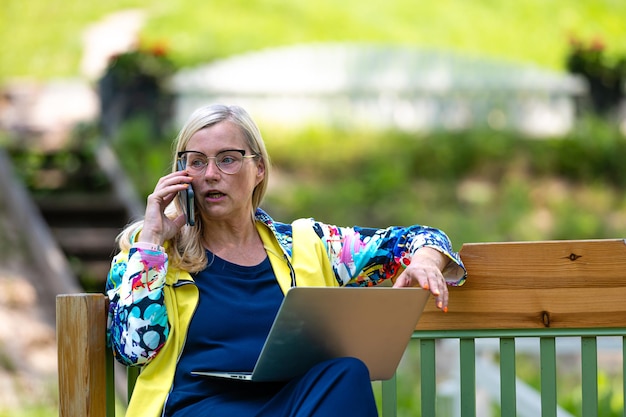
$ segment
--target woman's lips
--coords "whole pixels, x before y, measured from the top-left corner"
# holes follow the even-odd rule
[[[206,194],[206,195],[209,200],[217,200],[225,196],[225,194],[218,191],[211,191]]]

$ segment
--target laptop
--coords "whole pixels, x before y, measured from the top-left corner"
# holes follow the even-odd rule
[[[368,367],[371,380],[385,380],[393,377],[427,301],[430,293],[420,288],[402,288],[380,287],[363,288],[355,287],[294,287],[288,291],[282,303],[252,372],[212,372],[199,369],[191,374],[212,377],[257,381],[285,381],[301,375],[315,365],[326,360],[341,357],[355,357],[361,359]]]

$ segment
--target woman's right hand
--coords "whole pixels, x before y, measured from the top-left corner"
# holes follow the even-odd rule
[[[137,241],[148,242],[161,245],[166,241],[174,237],[185,223],[185,215],[182,213],[174,219],[168,218],[165,213],[165,209],[176,197],[179,192],[185,190],[193,179],[184,171],[177,171],[160,178],[154,190],[148,197],[143,227]]]

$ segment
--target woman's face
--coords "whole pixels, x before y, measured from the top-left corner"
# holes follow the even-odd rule
[[[236,220],[249,218],[252,211],[252,195],[254,188],[264,179],[264,166],[261,160],[257,158],[244,158],[241,168],[236,174],[227,174],[218,169],[215,158],[211,158],[203,173],[195,176],[192,182],[197,206],[203,219],[208,221],[223,220]],[[247,144],[244,135],[237,126],[228,121],[223,121],[197,131],[190,139],[185,150],[200,152],[209,157],[215,157],[218,153],[228,150],[245,150],[245,155],[250,155],[251,151]]]

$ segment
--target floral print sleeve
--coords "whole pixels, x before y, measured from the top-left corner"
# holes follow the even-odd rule
[[[163,291],[167,269],[167,253],[160,251],[132,247],[128,253],[122,252],[113,259],[111,268],[107,278],[106,291],[110,300],[107,337],[117,360],[127,366],[144,365],[152,359],[163,345],[168,335],[169,329]]]
[[[421,247],[431,247],[438,250],[451,259],[443,273],[449,285],[459,286],[464,282],[466,273],[458,253],[453,251],[450,240],[445,233],[437,229],[418,225],[407,227],[400,227],[396,226],[383,229],[356,227],[339,227],[315,222],[314,227],[324,244],[330,259],[334,273],[340,285],[361,286],[373,286],[400,273],[402,268],[408,265],[413,254]]]

